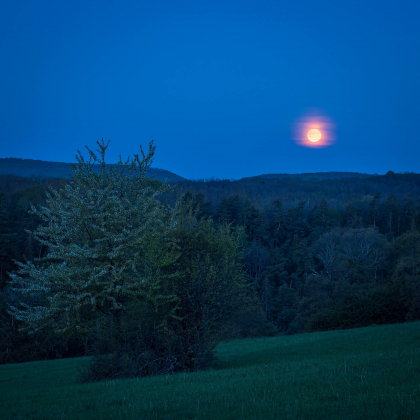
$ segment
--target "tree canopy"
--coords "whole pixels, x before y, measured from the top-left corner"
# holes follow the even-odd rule
[[[25,256],[25,263],[14,260],[20,269],[11,275],[13,291],[21,296],[17,304],[11,306],[11,311],[17,320],[31,333],[36,333],[47,327],[59,335],[84,338],[91,353],[96,355],[84,377],[88,379],[135,376],[201,368],[212,359],[213,349],[223,334],[223,326],[246,299],[245,280],[242,270],[242,258],[241,243],[245,241],[243,228],[232,233],[228,225],[212,228],[210,220],[197,220],[198,207],[193,211],[194,202],[186,197],[177,200],[173,206],[158,200],[158,196],[172,188],[165,183],[155,183],[145,175],[152,162],[155,150],[152,140],[147,156],[141,147],[142,160],[137,153],[131,163],[121,161],[107,172],[105,161],[106,147],[102,139],[98,151],[101,155],[101,171],[99,175],[92,171],[93,163],[100,159],[88,148],[90,159],[86,162],[79,151],[71,182],[58,192],[51,187],[52,194],[47,193],[47,205],[38,209],[32,206],[30,211],[43,221],[33,235],[47,250],[42,257],[30,261]]]

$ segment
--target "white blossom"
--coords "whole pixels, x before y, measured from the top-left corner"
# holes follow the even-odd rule
[[[52,194],[47,193],[47,207],[36,209],[33,205],[30,212],[39,216],[48,224],[37,228],[33,237],[48,248],[47,255],[24,263],[14,261],[20,267],[16,274],[11,274],[14,290],[31,297],[44,296],[47,302],[45,306],[22,304],[11,309],[18,320],[26,321],[30,331],[35,331],[47,322],[52,321],[57,331],[79,330],[86,313],[104,313],[110,309],[117,310],[123,307],[125,297],[131,294],[141,294],[148,283],[158,280],[159,272],[156,268],[156,261],[151,261],[148,252],[153,248],[160,264],[166,264],[175,260],[175,245],[169,240],[169,234],[176,224],[175,219],[181,209],[178,204],[172,209],[158,202],[157,196],[171,188],[165,183],[154,192],[149,186],[146,172],[152,163],[155,149],[151,141],[147,157],[141,147],[142,161],[136,153],[131,164],[120,161],[107,172],[104,159],[105,151],[109,143],[105,145],[99,143],[101,157],[101,174],[93,174],[91,161],[100,162],[95,154],[88,148],[90,155],[89,162],[85,162],[80,152],[77,158],[79,165],[73,167],[72,182],[59,192],[51,188]],[[167,245],[166,255],[162,256],[159,250]],[[129,170],[129,175],[123,175],[123,170]]]

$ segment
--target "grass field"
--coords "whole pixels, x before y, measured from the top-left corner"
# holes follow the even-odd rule
[[[361,419],[420,419],[420,322],[348,330],[306,334],[284,337],[239,340],[220,344],[217,350],[218,364],[213,370],[140,379],[121,380],[87,384],[77,384],[78,366],[87,359],[67,359],[0,366],[0,419],[181,419]]]

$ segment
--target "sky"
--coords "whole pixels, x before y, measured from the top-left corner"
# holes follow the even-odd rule
[[[99,139],[111,140],[105,157],[106,163],[116,163],[121,155],[124,161],[154,140],[156,152],[153,166],[169,170],[188,179],[216,178],[237,179],[261,174],[348,171],[383,174],[390,170],[397,172],[420,172],[420,2],[416,0],[384,0],[204,1],[51,1],[2,1],[0,12],[0,158],[10,157],[75,163],[77,151],[89,158],[86,146],[95,151]],[[334,128],[334,141],[323,147],[308,147],[294,138],[296,123],[310,116],[326,118]]]

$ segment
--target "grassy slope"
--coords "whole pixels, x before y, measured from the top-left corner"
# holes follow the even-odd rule
[[[283,337],[241,340],[221,344],[218,348],[219,368],[208,371],[140,379],[113,381],[89,384],[77,384],[76,379],[78,366],[86,359],[70,359],[0,366],[0,417],[6,419],[203,419],[355,419],[420,419],[420,322],[348,330],[307,334]]]

